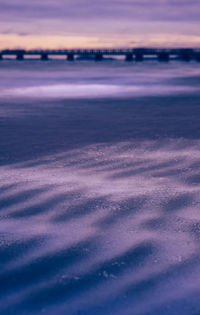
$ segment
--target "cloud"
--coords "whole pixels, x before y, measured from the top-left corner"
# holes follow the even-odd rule
[[[30,0],[29,1],[23,0],[8,0],[10,1],[0,0],[0,5],[1,9],[0,16],[4,20],[14,18],[14,20],[23,19],[23,20],[34,19],[47,19],[51,18],[56,19],[64,19],[75,20],[79,19],[84,20],[89,19],[104,19],[108,18],[115,19],[129,19],[158,21],[162,20],[175,21],[179,20],[190,21],[199,21],[200,8],[199,4],[199,0],[118,0],[103,0],[99,1],[89,0],[56,0],[58,1],[50,0],[46,1]]]
[[[200,9],[199,0],[101,0],[97,1],[91,0],[18,0],[0,0],[0,34],[10,34],[40,36],[74,36],[87,38],[87,43],[91,39],[98,38],[100,42],[104,43],[107,39],[112,41],[116,46],[115,36],[123,37],[126,36],[133,41],[140,36],[153,37],[158,37],[163,40],[166,35],[168,40],[170,34],[177,38],[186,38],[190,43],[189,36],[192,36],[196,38],[200,36],[200,23],[199,19],[200,13]],[[129,42],[125,39],[124,42]]]

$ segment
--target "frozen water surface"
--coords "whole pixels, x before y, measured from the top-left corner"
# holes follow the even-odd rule
[[[96,63],[91,62],[41,61],[2,61],[0,65],[0,246],[0,314],[7,314],[141,314],[155,315],[160,314],[200,314],[200,155],[200,64],[172,62],[164,65],[151,61],[139,64],[127,64],[121,61]]]

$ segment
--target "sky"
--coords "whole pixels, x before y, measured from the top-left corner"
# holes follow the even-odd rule
[[[200,47],[200,0],[94,0],[0,0],[0,49],[13,48],[24,48],[28,49],[37,48],[102,48],[111,47],[115,48],[134,47]]]

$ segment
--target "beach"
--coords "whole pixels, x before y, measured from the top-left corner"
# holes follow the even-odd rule
[[[139,64],[119,61],[86,62],[76,61],[72,63],[64,61],[5,61],[0,66],[0,236],[1,268],[0,275],[0,314],[126,314],[156,315],[161,314],[198,314],[200,310],[199,292],[200,282],[200,249],[199,245],[200,229],[200,130],[199,126],[200,108],[200,63],[187,63],[175,61],[161,64],[156,61],[150,61]]]

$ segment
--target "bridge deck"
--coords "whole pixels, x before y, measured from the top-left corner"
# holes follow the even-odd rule
[[[42,60],[47,60],[49,55],[54,56],[67,56],[67,59],[71,61],[74,60],[74,56],[80,56],[78,57],[87,56],[94,56],[95,60],[99,61],[103,59],[103,56],[125,56],[127,61],[131,61],[135,58],[138,61],[142,61],[144,56],[157,56],[159,61],[168,61],[171,56],[181,57],[179,58],[186,61],[193,59],[200,61],[200,48],[192,49],[194,48],[178,48],[174,49],[150,48],[128,48],[126,49],[71,49],[49,50],[26,50],[18,49],[11,50],[9,49],[0,51],[0,59],[3,59],[4,56],[16,56],[16,59],[23,60],[25,56],[36,56],[36,55],[40,56]]]

